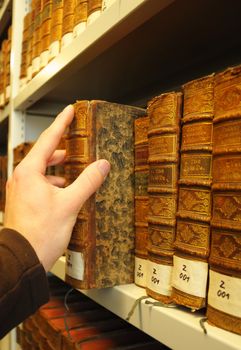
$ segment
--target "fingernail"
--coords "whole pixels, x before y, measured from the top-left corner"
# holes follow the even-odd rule
[[[67,105],[64,109],[64,111],[67,111],[69,109],[73,109],[73,105],[71,104]]]
[[[103,176],[105,178],[108,174],[110,170],[110,164],[107,160],[103,159],[97,161],[97,166],[99,170]]]

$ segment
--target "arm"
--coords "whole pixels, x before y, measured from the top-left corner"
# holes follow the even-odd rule
[[[68,106],[56,118],[49,128],[43,132],[34,146],[25,158],[16,168],[12,176],[7,182],[5,217],[4,227],[20,233],[13,233],[14,239],[21,237],[21,254],[27,253],[21,271],[17,272],[21,258],[18,254],[15,246],[9,243],[10,236],[5,232],[0,232],[0,238],[3,242],[0,246],[0,253],[5,261],[7,255],[14,272],[10,277],[4,260],[0,265],[0,276],[4,276],[7,287],[3,288],[0,280],[0,330],[5,321],[2,311],[4,307],[5,315],[10,314],[18,302],[19,313],[18,322],[24,319],[43,303],[47,301],[46,295],[48,295],[45,271],[49,271],[55,262],[64,252],[68,245],[73,227],[80,209],[84,203],[100,186],[103,182],[110,169],[109,163],[105,160],[99,160],[89,165],[72,184],[64,188],[64,179],[59,177],[45,176],[46,166],[59,164],[65,157],[65,151],[61,150],[55,151],[66,129],[73,119],[74,111],[73,106]],[[32,290],[31,283],[26,283],[26,279],[41,283],[41,288]],[[25,307],[29,298],[33,302],[27,313]],[[8,330],[17,324],[9,322]],[[8,286],[8,277],[12,281]],[[5,302],[6,295],[10,302]],[[17,288],[17,292],[11,293]]]

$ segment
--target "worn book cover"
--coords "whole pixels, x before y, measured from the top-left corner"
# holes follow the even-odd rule
[[[61,46],[62,31],[63,17],[63,7],[64,1],[62,0],[52,0],[52,17],[51,24],[50,39],[49,56],[49,60],[53,59],[55,57],[59,54]]]
[[[213,183],[212,187],[213,211],[213,215],[211,223],[212,237],[211,241],[210,266],[210,279],[209,286],[207,316],[209,322],[217,326],[236,333],[241,334],[241,301],[240,297],[241,283],[241,209],[241,65],[227,70],[216,75],[215,79],[214,98],[214,120],[213,143]]]
[[[177,303],[188,307],[194,310],[202,308],[206,305],[206,298],[208,271],[208,260],[210,249],[211,194],[212,172],[212,144],[214,104],[214,75],[213,74],[188,82],[183,86],[184,100],[184,105],[182,123],[182,133],[179,190],[176,238],[174,243],[175,249],[173,274],[172,283],[173,288],[172,293],[173,300]]]
[[[111,165],[111,171],[101,188],[85,203],[79,213],[66,254],[66,281],[73,286],[81,289],[110,287],[119,284],[131,283],[134,279],[134,146],[134,119],[145,114],[145,110],[140,108],[102,101],[79,101],[74,105],[75,111],[75,116],[66,139],[67,164],[65,168],[67,184],[72,182],[84,168],[94,160],[102,158],[107,159]]]
[[[148,192],[149,197],[148,224],[148,258],[147,281],[147,294],[158,300],[167,303],[171,302],[171,279],[173,264],[173,255],[174,251],[173,244],[175,238],[176,224],[176,215],[178,188],[179,166],[180,123],[182,110],[182,92],[169,92],[156,97],[149,102],[148,107],[148,114],[150,121],[148,134],[149,154],[149,169]]]
[[[148,194],[147,190],[149,169],[148,162],[148,140],[149,116],[143,116],[135,120],[134,132],[135,148],[135,283],[142,287],[146,287],[147,254],[148,221],[147,219],[148,209]]]
[[[43,2],[42,17],[41,21],[40,34],[41,41],[40,54],[40,69],[44,68],[48,63],[49,59],[49,55],[50,39],[51,30],[52,10],[53,0],[42,0]]]

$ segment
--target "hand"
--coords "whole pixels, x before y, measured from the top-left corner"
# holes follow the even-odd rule
[[[12,176],[7,182],[5,215],[4,226],[15,230],[22,234],[31,244],[44,267],[47,272],[54,263],[63,253],[67,247],[79,210],[84,203],[100,186],[103,182],[110,169],[110,164],[105,160],[99,160],[89,165],[72,184],[65,188],[63,188],[65,181],[62,177],[49,176],[45,176],[46,167],[50,165],[55,165],[61,163],[65,158],[65,150],[56,150],[61,138],[74,116],[74,108],[70,105],[65,108],[56,118],[49,128],[43,132],[29,153],[15,169]]]

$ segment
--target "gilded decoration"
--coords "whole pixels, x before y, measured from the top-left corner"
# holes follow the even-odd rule
[[[210,215],[211,207],[211,192],[209,191],[204,191],[192,189],[184,188],[180,188],[179,193],[178,209],[179,211],[183,211],[194,212],[206,215]]]
[[[179,242],[187,244],[192,246],[203,247],[207,248],[209,243],[209,236],[210,230],[209,226],[206,226],[199,224],[188,222],[178,221],[177,225],[176,242]]]
[[[230,195],[226,194],[220,195],[222,194],[214,194],[213,203],[213,216],[215,220],[219,219],[235,221],[241,222],[241,196],[236,195],[235,197],[235,194]]]
[[[213,230],[212,235],[212,256],[219,258],[223,258],[227,259],[234,260],[241,262],[241,238],[240,233],[233,232],[231,233],[222,232],[220,235],[220,233]]]
[[[149,242],[152,246],[159,247],[172,250],[173,249],[172,244],[173,246],[173,232],[171,231],[164,230],[161,228],[150,226],[149,225],[148,232]]]
[[[149,202],[149,215],[151,216],[167,218],[175,218],[175,214],[176,204],[175,198],[173,195],[169,197],[167,196],[152,196],[150,193]]]

